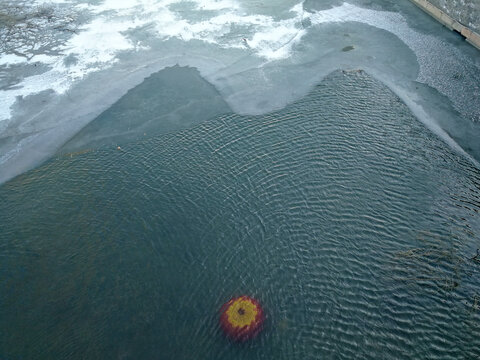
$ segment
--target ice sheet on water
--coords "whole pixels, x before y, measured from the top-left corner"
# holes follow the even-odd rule
[[[327,73],[337,68],[364,68],[385,82],[413,108],[419,116],[429,117],[428,102],[415,92],[414,80],[430,85],[452,102],[453,107],[469,121],[480,119],[479,89],[480,65],[470,56],[453,45],[453,41],[412,28],[406,13],[393,2],[372,3],[368,8],[352,4],[363,1],[340,2],[331,0],[319,9],[304,6],[302,2],[287,0],[278,1],[234,0],[105,0],[101,1],[73,0],[38,1],[32,2],[4,1],[0,7],[0,16],[8,19],[0,34],[5,40],[0,52],[0,166],[7,174],[0,181],[16,174],[8,169],[11,162],[23,155],[26,169],[45,158],[86,124],[111,105],[129,89],[154,72],[175,64],[197,67],[204,78],[213,84],[236,112],[255,114],[277,109],[302,96]],[[437,126],[437,134],[451,141],[450,132],[431,119],[425,120],[432,129]],[[41,155],[33,159],[23,154],[34,142]],[[340,52],[346,46],[354,51]],[[453,121],[452,129],[461,121]],[[433,21],[432,29],[438,29]]]
[[[314,12],[305,11],[301,2],[286,11],[291,17],[279,20],[271,16],[261,15],[253,15],[246,13],[238,3],[233,1],[203,1],[189,2],[183,6],[203,10],[217,10],[207,19],[198,21],[194,18],[184,18],[182,8],[172,11],[171,6],[183,2],[172,0],[157,1],[151,0],[135,0],[113,1],[107,0],[95,6],[81,2],[72,8],[87,9],[91,13],[98,14],[88,23],[71,31],[76,33],[68,40],[58,44],[59,37],[50,35],[45,39],[26,38],[33,42],[24,54],[26,59],[38,60],[39,54],[34,50],[40,42],[62,54],[45,58],[43,62],[52,66],[51,74],[47,79],[52,80],[52,75],[58,79],[52,83],[45,82],[45,88],[37,88],[40,92],[48,86],[61,94],[73,83],[89,73],[103,69],[118,60],[119,52],[130,50],[143,50],[146,46],[139,42],[135,43],[124,34],[129,30],[149,26],[147,31],[151,32],[160,39],[178,38],[186,41],[197,40],[214,44],[227,49],[237,48],[251,50],[256,55],[268,61],[285,59],[291,56],[293,47],[300,42],[307,32],[303,25],[307,19],[310,24],[317,25],[322,23],[356,21],[387,30],[401,38],[417,55],[421,69],[418,80],[440,89],[442,93],[454,97],[459,93],[450,86],[441,86],[454,80],[463,86],[464,80],[455,75],[464,69],[451,70],[456,66],[450,66],[446,74],[444,65],[430,55],[442,49],[444,58],[451,63],[465,67],[463,62],[457,60],[461,55],[451,47],[445,47],[441,40],[433,36],[420,34],[409,27],[403,17],[399,13],[374,11],[346,3],[330,9]],[[54,21],[54,29],[66,27],[76,16],[59,13],[55,15],[54,7],[43,5],[30,12],[31,23],[38,27],[44,19],[41,17],[64,19],[62,24]],[[2,94],[4,99],[0,108],[0,118],[8,119],[11,115],[10,108],[17,96],[26,96],[33,92],[31,80],[26,79],[22,90]],[[5,48],[0,63],[7,64],[11,61],[18,63],[19,58],[13,59],[9,58],[11,50]],[[78,59],[74,66],[65,66],[63,58],[73,55]],[[462,103],[457,106],[458,110],[471,108]],[[15,38],[9,37],[10,43],[19,45]],[[457,97],[457,102],[466,101],[465,96]],[[474,117],[480,117],[479,113],[468,114]],[[20,33],[19,38],[25,37]],[[236,36],[230,36],[236,32]]]

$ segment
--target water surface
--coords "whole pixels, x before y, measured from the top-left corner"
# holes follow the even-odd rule
[[[61,155],[0,187],[0,358],[10,359],[51,358],[74,359],[308,359],[331,358],[354,359],[390,358],[403,359],[474,359],[480,355],[479,262],[475,260],[480,230],[480,170],[423,126],[400,99],[385,86],[362,71],[336,71],[327,77],[305,97],[281,110],[258,116],[219,115],[190,128],[142,139]],[[231,297],[240,294],[255,296],[264,306],[268,318],[265,330],[256,340],[243,345],[231,344],[218,328],[218,308]]]

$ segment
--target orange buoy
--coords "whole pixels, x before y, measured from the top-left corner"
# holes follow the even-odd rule
[[[240,296],[230,300],[221,307],[220,323],[221,327],[225,334],[234,340],[239,341],[245,341],[253,338],[262,330],[264,319],[264,313],[259,303],[253,298],[246,296]]]

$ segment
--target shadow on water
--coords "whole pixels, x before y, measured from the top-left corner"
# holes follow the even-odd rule
[[[176,131],[190,127],[222,114],[231,113],[231,109],[225,102],[215,88],[201,77],[197,69],[186,67],[173,66],[156,73],[147,78],[139,85],[132,89],[123,97],[84,128],[60,149],[59,153],[67,153],[87,148],[96,148],[107,145],[113,145],[140,140],[161,134]]]
[[[0,187],[0,357],[8,359],[36,358],[191,359],[268,359],[475,358],[480,347],[480,315],[478,311],[478,264],[472,259],[478,247],[480,172],[425,129],[395,95],[363,72],[338,72],[330,74],[307,96],[278,112],[259,116],[220,115],[188,129],[116,145],[105,143],[100,148],[60,156]],[[255,341],[241,345],[225,340],[218,326],[219,307],[230,298],[244,293],[261,301],[267,315],[266,329]],[[428,287],[415,280],[427,276]]]

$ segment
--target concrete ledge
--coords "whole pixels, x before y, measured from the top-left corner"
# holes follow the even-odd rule
[[[415,4],[438,21],[447,27],[451,30],[460,33],[471,44],[480,50],[480,35],[457,21],[435,6],[430,3],[426,0],[410,0]]]

